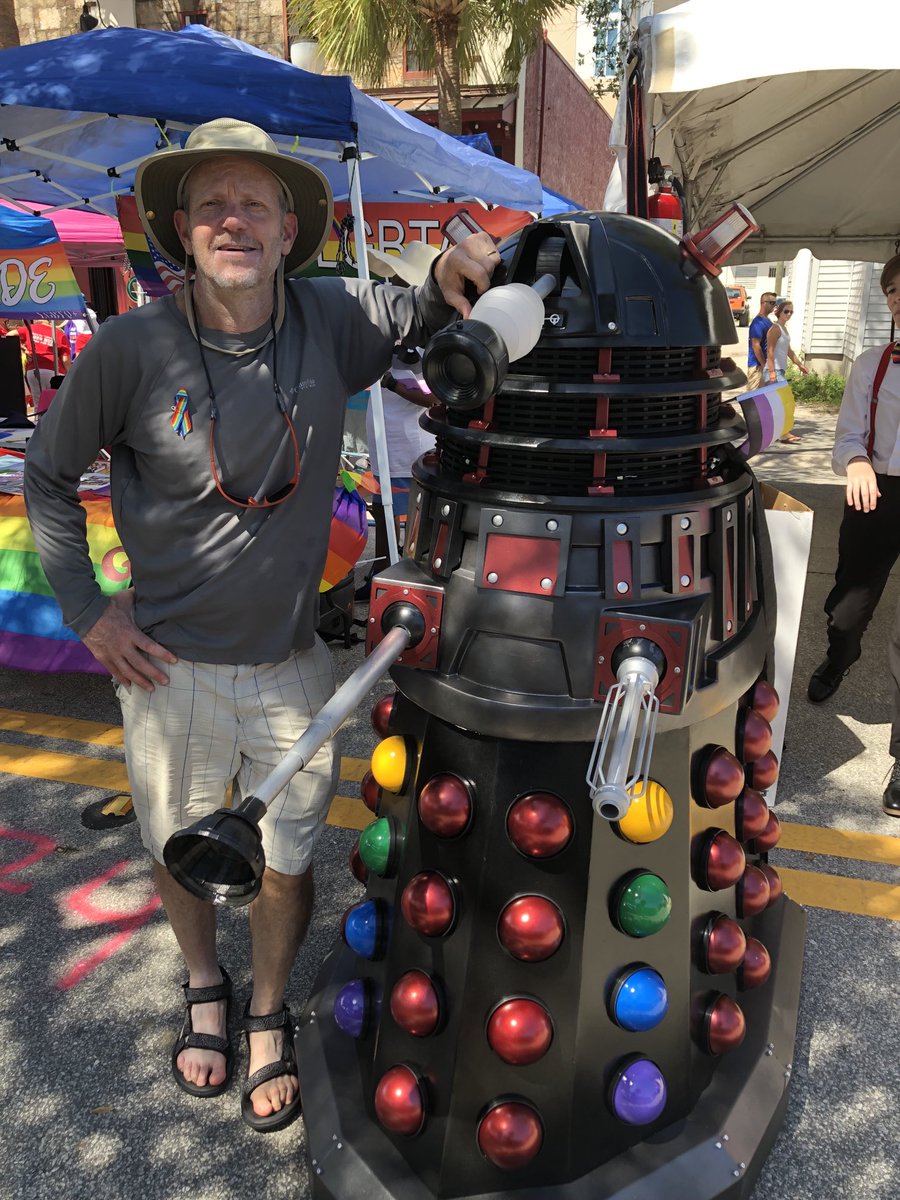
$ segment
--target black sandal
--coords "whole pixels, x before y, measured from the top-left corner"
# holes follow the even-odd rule
[[[232,986],[230,978],[224,968],[220,967],[222,983],[202,988],[191,988],[187,982],[182,985],[186,1007],[183,1027],[172,1051],[171,1066],[173,1077],[180,1088],[194,1097],[212,1097],[222,1094],[230,1085],[234,1064],[233,1048],[227,1030],[231,1014]],[[225,1057],[226,1073],[224,1081],[215,1085],[197,1085],[187,1080],[177,1065],[177,1058],[185,1048],[204,1049],[220,1053]],[[226,1038],[193,1032],[191,1010],[194,1004],[206,1003],[225,999],[226,1003]]]
[[[249,1015],[249,1000],[241,1023],[246,1039],[249,1053],[249,1033],[284,1029],[282,1058],[258,1069],[243,1082],[241,1092],[241,1115],[246,1124],[258,1132],[272,1132],[287,1127],[301,1112],[301,1100],[299,1089],[293,1100],[277,1111],[265,1116],[255,1114],[250,1097],[252,1092],[260,1085],[283,1075],[298,1077],[298,1072],[293,1038],[294,1032],[289,1007],[285,1004],[279,1012],[263,1016]]]

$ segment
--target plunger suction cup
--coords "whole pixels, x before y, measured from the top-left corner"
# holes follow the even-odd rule
[[[250,797],[235,809],[221,808],[193,825],[170,836],[164,848],[164,862],[172,877],[192,894],[215,905],[242,906],[250,903],[260,890],[265,860],[258,823],[266,807],[254,797]]]

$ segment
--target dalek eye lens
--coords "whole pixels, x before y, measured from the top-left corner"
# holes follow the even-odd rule
[[[656,1120],[664,1110],[667,1098],[666,1084],[660,1068],[650,1059],[639,1057],[629,1061],[617,1070],[610,1091],[610,1105],[616,1117],[628,1125],[646,1125]]]
[[[664,1018],[668,1010],[668,994],[664,980],[658,972],[648,966],[638,966],[629,969],[621,975],[615,984],[610,999],[609,1009],[612,1020],[622,1028],[632,1032],[643,1032],[656,1027]]]
[[[619,886],[613,908],[614,922],[621,931],[633,937],[646,937],[656,933],[663,928],[671,916],[672,904],[671,894],[665,882],[657,875],[645,871],[631,877]]]

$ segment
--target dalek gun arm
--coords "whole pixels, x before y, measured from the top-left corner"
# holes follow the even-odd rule
[[[303,770],[359,704],[368,691],[408,647],[416,645],[425,634],[425,621],[418,607],[398,601],[385,610],[381,623],[384,636],[368,657],[324,705],[301,736],[257,789],[256,794],[247,797],[234,809],[222,808],[191,826],[170,836],[164,848],[164,863],[176,881],[195,896],[217,905],[241,906],[250,903],[260,890],[265,862],[258,825],[269,805],[299,771]]]
[[[454,321],[431,338],[423,357],[423,374],[432,393],[451,409],[467,410],[479,407],[502,386],[510,364],[528,354],[537,343],[543,330],[545,315],[544,302],[559,286],[554,274],[544,273],[531,284],[519,282],[493,287],[477,300],[468,319]]]
[[[627,813],[633,801],[642,797],[647,784],[660,705],[656,690],[666,666],[663,651],[647,638],[632,638],[620,644],[614,657],[617,683],[607,693],[586,776],[593,806],[596,814],[610,821],[620,821]]]

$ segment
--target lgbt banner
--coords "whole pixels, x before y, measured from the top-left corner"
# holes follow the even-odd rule
[[[85,303],[52,220],[5,208],[0,213],[0,319],[25,320],[63,320],[81,318],[85,312]]]

